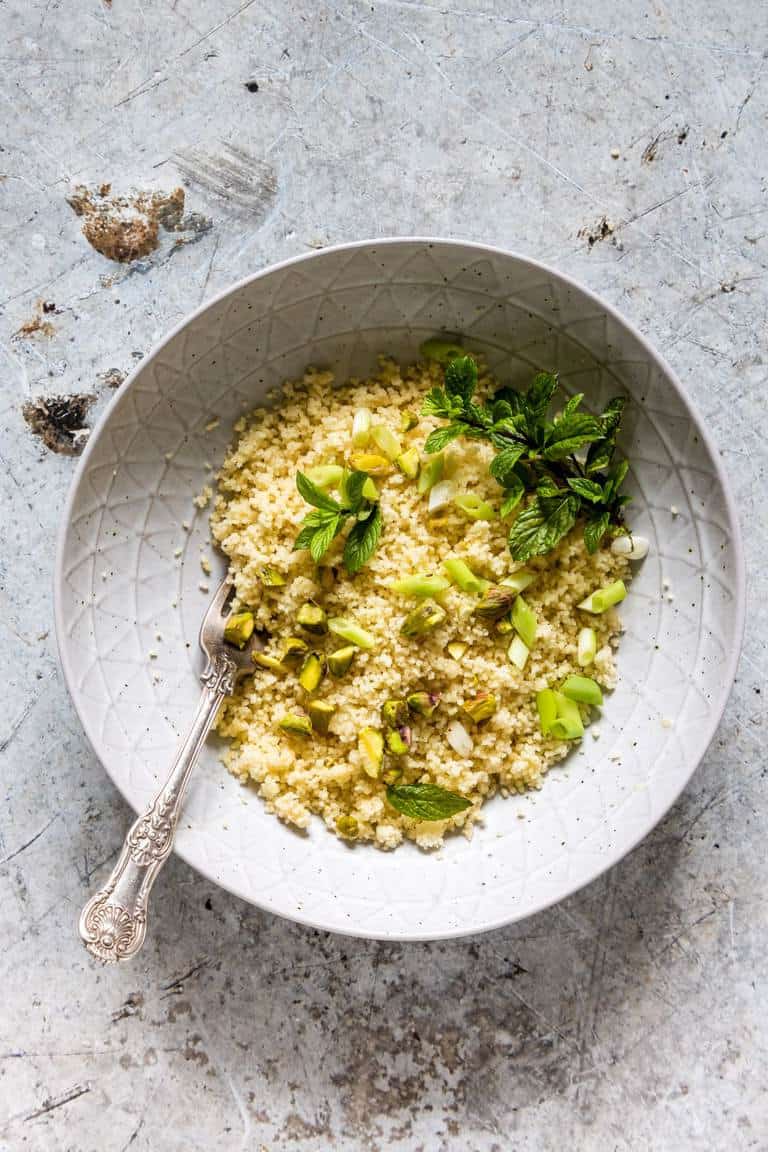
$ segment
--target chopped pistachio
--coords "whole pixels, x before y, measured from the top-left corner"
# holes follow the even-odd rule
[[[415,479],[419,473],[420,457],[418,449],[414,446],[398,456],[395,461],[396,465],[400,471],[410,479]]]
[[[297,666],[302,663],[309,651],[308,646],[305,641],[297,637],[288,637],[285,643],[281,659],[282,663],[288,666]]]
[[[361,754],[364,770],[368,776],[375,779],[379,777],[383,763],[384,741],[381,731],[370,727],[365,727],[358,733],[358,747]]]
[[[385,784],[389,786],[395,785],[401,780],[403,773],[403,769],[398,765],[393,765],[384,771],[382,775],[382,779]]]
[[[357,650],[354,646],[350,645],[330,653],[327,658],[328,671],[335,677],[341,677],[348,671]]]
[[[446,365],[452,360],[465,355],[465,349],[457,341],[446,338],[435,337],[427,340],[420,345],[420,353],[426,360],[433,360]]]
[[[255,623],[253,614],[249,610],[231,614],[226,620],[224,628],[224,638],[226,642],[242,650],[250,639],[254,631]]]
[[[318,487],[323,488],[337,487],[342,481],[344,474],[344,469],[341,465],[333,464],[321,465],[308,469],[306,473],[308,479]]]
[[[260,579],[264,587],[280,587],[286,585],[286,579],[278,570],[270,566],[264,566],[260,572]]]
[[[402,623],[400,631],[403,636],[413,637],[423,635],[431,631],[442,623],[447,617],[447,611],[433,600],[425,600],[408,615]]]
[[[496,632],[501,635],[506,635],[513,631],[513,624],[510,616],[505,616],[496,622],[495,627]]]
[[[286,669],[282,662],[276,658],[260,652],[254,651],[251,656],[253,663],[264,669],[269,670],[278,675],[285,675]]]
[[[445,463],[445,459],[443,453],[438,453],[430,456],[423,464],[420,471],[417,483],[417,490],[420,495],[425,495],[442,479]]]
[[[507,614],[511,610],[517,594],[513,590],[496,585],[492,585],[486,588],[481,599],[474,609],[474,613],[483,619],[496,620]]]
[[[395,461],[402,453],[403,449],[400,441],[396,434],[385,425],[379,423],[371,428],[371,438],[383,454],[391,461]]]
[[[419,424],[419,418],[417,414],[409,410],[405,410],[402,414],[402,430],[406,433],[414,429]]]
[[[337,710],[335,706],[326,701],[319,700],[310,702],[307,708],[313,729],[317,732],[324,735],[328,734],[330,721]]]
[[[493,506],[475,493],[470,492],[455,495],[453,503],[471,519],[489,521],[496,518],[496,513]]]
[[[397,581],[391,586],[393,591],[405,596],[420,598],[434,598],[445,592],[450,586],[450,582],[445,577],[415,574]]]
[[[391,470],[392,466],[389,460],[384,456],[371,453],[360,452],[354,453],[350,457],[350,463],[355,470],[362,471],[374,476],[382,476],[388,474]]]
[[[467,717],[476,723],[480,723],[489,719],[497,711],[497,701],[494,694],[483,692],[479,692],[470,700],[465,701],[462,705],[461,710]]]
[[[468,649],[468,644],[461,641],[452,641],[446,645],[446,650],[451,657],[457,662],[461,662]]]
[[[312,652],[308,655],[302,665],[298,678],[300,685],[307,693],[311,693],[317,690],[324,674],[323,658],[317,653]]]
[[[322,607],[310,602],[306,602],[299,610],[296,617],[296,622],[307,631],[316,635],[321,635],[326,633],[328,629],[327,617],[325,612]]]
[[[370,411],[366,408],[361,408],[356,410],[353,418],[352,433],[351,439],[353,447],[358,448],[363,448],[368,444],[372,420]]]
[[[423,691],[410,694],[407,698],[406,702],[410,711],[428,718],[432,717],[438,705],[440,697],[436,694]]]
[[[304,737],[312,737],[312,725],[307,717],[293,713],[287,713],[279,722],[279,727],[283,730],[293,735],[298,735]]]
[[[408,706],[405,700],[399,699],[389,699],[382,705],[381,712],[383,722],[387,727],[394,728],[398,728],[407,723],[408,717]]]
[[[342,815],[337,818],[335,825],[336,830],[340,836],[349,839],[356,839],[358,834],[358,822],[354,817],[346,815]]]
[[[334,617],[328,620],[328,629],[335,636],[365,650],[371,650],[376,646],[376,641],[373,635],[348,618],[340,617]]]
[[[387,748],[390,753],[397,756],[405,755],[408,751],[408,746],[397,729],[388,729],[385,735],[385,739]]]

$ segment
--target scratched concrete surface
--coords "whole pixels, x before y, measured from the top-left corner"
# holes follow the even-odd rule
[[[768,947],[764,693],[768,641],[765,512],[768,205],[766,174],[768,8],[747,0],[533,0],[464,0],[447,8],[435,0],[229,0],[82,0],[0,0],[0,493],[0,624],[4,687],[0,729],[0,925],[0,1148],[92,1152],[216,1149],[592,1150],[768,1149]],[[742,509],[751,574],[749,624],[739,678],[719,734],[688,790],[663,825],[619,867],[565,904],[518,926],[472,941],[404,947],[349,941],[294,927],[244,906],[173,860],[156,890],[151,938],[139,960],[121,972],[96,969],[79,948],[73,922],[86,895],[109,867],[130,815],[87,746],[57,669],[49,595],[54,538],[74,460],[32,433],[23,406],[62,395],[95,395],[87,415],[49,404],[60,423],[47,440],[59,449],[77,448],[77,427],[95,422],[114,385],[170,326],[227,283],[274,260],[340,240],[399,233],[452,235],[495,242],[554,262],[616,303],[668,355],[718,439]],[[182,217],[152,214],[179,185],[187,193]],[[93,220],[73,190],[88,187],[103,217]],[[119,213],[133,213],[133,232],[120,233]]]

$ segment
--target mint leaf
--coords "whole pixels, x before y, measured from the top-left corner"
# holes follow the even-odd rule
[[[564,415],[548,429],[543,454],[546,460],[560,460],[572,454],[580,448],[601,438],[602,434],[602,425],[598,419],[585,413],[568,416]]]
[[[362,490],[368,478],[368,474],[363,471],[354,470],[345,479],[344,483],[345,507],[354,512],[360,510],[364,502],[362,494]]]
[[[313,560],[317,563],[329,548],[335,537],[341,529],[343,522],[343,514],[337,514],[324,525],[315,530],[309,548]]]
[[[346,540],[343,555],[343,562],[349,574],[354,574],[367,563],[378,544],[382,529],[382,519],[380,506],[377,502],[373,507],[371,513],[365,520],[356,522],[349,533]]]
[[[529,421],[535,423],[543,419],[546,413],[552,398],[558,386],[558,376],[553,373],[538,373],[524,397],[525,409],[529,417]]]
[[[569,487],[580,496],[592,503],[598,503],[602,501],[604,497],[603,487],[594,481],[585,478],[577,477],[570,477],[567,481]]]
[[[456,405],[443,388],[433,387],[426,395],[423,401],[421,411],[421,416],[435,416],[443,418],[450,418],[456,414]]]
[[[467,425],[461,422],[456,422],[437,429],[430,433],[425,442],[424,448],[426,453],[431,454],[441,451],[450,442],[463,434],[467,429]]]
[[[304,523],[296,537],[293,544],[293,550],[297,550],[310,548],[312,542],[317,531],[317,526]]]
[[[466,355],[451,360],[445,371],[445,387],[450,397],[459,397],[464,404],[469,403],[475,391],[477,384],[477,366],[473,357]]]
[[[594,517],[587,522],[584,529],[584,538],[587,549],[589,553],[594,553],[599,546],[601,540],[608,528],[610,523],[610,512],[606,510],[594,516]]]
[[[567,401],[562,414],[563,418],[567,418],[575,414],[584,398],[584,393],[578,393],[573,396]]]
[[[503,448],[491,462],[489,469],[490,474],[504,487],[508,487],[515,475],[514,470],[524,451],[524,447],[521,444]]]
[[[337,512],[341,511],[341,505],[332,497],[317,486],[306,476],[298,471],[296,477],[297,488],[303,499],[308,503],[319,509]]]
[[[611,500],[616,497],[618,491],[625,479],[629,469],[629,461],[623,460],[616,466],[605,485],[605,494],[607,500]]]
[[[404,815],[418,821],[428,821],[445,820],[471,807],[471,800],[433,784],[414,784],[412,785],[393,785],[387,788],[387,799],[391,806]]]
[[[623,410],[627,402],[626,397],[619,396],[611,399],[602,413],[601,420],[603,428],[603,434],[607,436],[616,431],[620,423]]]
[[[505,488],[504,497],[500,509],[500,517],[504,519],[516,508],[523,496],[525,491],[525,487],[521,478],[514,472]]]
[[[508,542],[513,559],[517,561],[524,561],[535,555],[541,555],[552,550],[574,525],[580,506],[579,498],[572,492],[562,491],[555,495],[537,495],[533,502],[519,514],[510,531]]]

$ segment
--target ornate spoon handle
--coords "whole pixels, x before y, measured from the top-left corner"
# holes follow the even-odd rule
[[[86,903],[79,920],[80,935],[89,952],[103,962],[114,962],[130,958],[141,948],[145,937],[148,898],[156,876],[171,852],[187,782],[223,698],[234,691],[235,664],[225,653],[211,658],[201,679],[204,685],[199,705],[188,733],[178,752],[167,780],[145,812],[136,819],[127,834],[121,854],[107,883]]]

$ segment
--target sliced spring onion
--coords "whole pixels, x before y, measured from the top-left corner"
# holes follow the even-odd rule
[[[489,585],[488,581],[478,577],[474,574],[464,560],[457,557],[448,557],[443,562],[443,568],[450,581],[466,593],[478,597],[482,596]]]
[[[341,465],[329,464],[327,465],[320,465],[307,470],[306,475],[317,487],[324,488],[337,487],[341,482],[344,476],[344,469]]]
[[[372,419],[370,411],[366,408],[361,408],[355,411],[353,420],[351,441],[354,448],[365,448],[369,441]]]
[[[586,627],[581,629],[578,636],[577,649],[577,658],[579,666],[585,667],[591,664],[594,660],[597,649],[597,638],[595,630],[592,628]]]
[[[391,584],[392,590],[402,595],[420,598],[434,598],[445,592],[451,586],[449,580],[439,575],[413,575]]]
[[[445,463],[445,459],[443,453],[438,453],[431,456],[426,460],[421,468],[417,484],[417,490],[420,495],[426,494],[442,479]]]
[[[379,424],[373,426],[370,432],[371,438],[383,454],[391,461],[395,460],[403,453],[402,445],[397,435],[385,425]]]
[[[463,757],[468,757],[472,754],[474,746],[472,738],[462,724],[457,720],[453,720],[447,725],[446,732],[446,740],[454,752]]]
[[[427,340],[420,345],[420,353],[425,359],[437,361],[446,364],[454,359],[465,355],[465,350],[458,342],[445,338],[434,337]]]
[[[335,617],[328,620],[328,631],[351,644],[366,650],[374,649],[376,642],[374,636],[349,619],[341,617]]]
[[[429,491],[428,506],[428,510],[431,514],[451,504],[455,493],[455,486],[452,480],[443,480],[434,485]]]
[[[570,675],[561,687],[561,691],[564,696],[573,701],[597,707],[602,705],[603,701],[602,691],[596,681],[591,678],[577,675]]]
[[[555,693],[550,689],[543,689],[537,693],[536,700],[537,710],[539,715],[540,725],[542,733],[546,735],[557,718],[557,701]]]
[[[363,485],[362,490],[362,494],[365,499],[372,502],[378,501],[379,497],[379,492],[373,480],[369,476]]]
[[[499,581],[501,587],[509,588],[518,593],[522,592],[534,582],[537,574],[526,568],[522,568]]]
[[[491,521],[496,518],[496,513],[493,507],[475,493],[465,493],[454,496],[454,502],[470,519]]]
[[[611,544],[611,552],[615,555],[624,556],[631,560],[639,561],[647,555],[649,548],[649,541],[645,536],[632,534],[623,534],[614,538]]]
[[[584,733],[583,723],[577,703],[565,696],[560,692],[554,692],[557,712],[557,717],[549,728],[549,734],[558,739],[569,740],[580,739]]]
[[[582,610],[595,614],[601,614],[611,607],[623,601],[627,594],[627,590],[622,580],[617,580],[611,584],[597,590],[584,599],[578,606]]]
[[[534,645],[537,632],[537,618],[535,613],[526,602],[522,595],[518,595],[512,607],[511,615],[512,623],[518,634],[529,649]]]
[[[529,654],[529,649],[519,636],[514,636],[508,650],[508,658],[512,664],[522,671],[526,664]]]
[[[398,456],[395,461],[397,468],[410,479],[414,479],[418,476],[420,463],[419,449],[414,446],[409,449]]]

